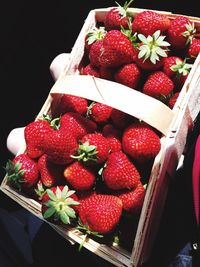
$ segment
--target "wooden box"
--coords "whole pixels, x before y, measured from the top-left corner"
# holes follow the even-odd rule
[[[65,93],[82,96],[86,98],[104,103],[119,109],[145,121],[162,132],[161,145],[160,153],[155,158],[147,188],[145,198],[131,252],[113,243],[111,246],[104,243],[100,243],[90,238],[84,243],[84,247],[99,256],[117,266],[137,267],[148,260],[157,232],[165,201],[169,183],[175,172],[187,141],[188,132],[198,113],[200,108],[200,54],[197,58],[183,87],[173,110],[170,109],[159,101],[146,96],[143,94],[119,84],[90,76],[83,76],[79,75],[79,69],[84,53],[84,43],[86,32],[96,25],[96,21],[103,22],[106,14],[110,8],[105,9],[98,9],[90,11],[86,20],[72,50],[69,63],[64,70],[57,81],[51,89],[46,101],[37,116],[36,120],[44,114],[49,113],[52,97],[56,95],[61,96]],[[20,193],[9,186],[5,176],[0,188],[3,192],[26,209],[40,218],[44,220],[41,214],[40,207],[40,203]],[[72,243],[81,243],[83,239],[83,234],[76,229],[69,227],[58,226],[54,224],[47,222],[61,235]],[[164,14],[173,20],[177,15],[169,12],[157,11]],[[142,9],[130,8],[131,13],[136,14],[142,11]],[[193,21],[200,26],[200,18],[188,17]],[[141,105],[145,100],[145,110]],[[25,151],[24,146],[19,153]]]

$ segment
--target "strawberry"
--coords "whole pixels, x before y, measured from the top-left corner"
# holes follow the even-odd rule
[[[70,224],[71,223],[71,219],[74,220],[76,219],[76,212],[78,212],[78,204],[79,206],[78,198],[73,190],[69,190],[68,186],[57,186],[47,189],[45,194],[43,195],[41,203],[41,208],[42,216],[47,220],[54,223]]]
[[[97,126],[95,122],[87,118],[80,114],[73,112],[68,112],[61,116],[60,121],[60,130],[62,130],[66,131],[70,134],[72,135],[78,140],[84,136],[85,134],[95,132],[97,128]]]
[[[172,93],[174,88],[174,84],[172,80],[162,71],[156,71],[154,72],[148,76],[144,84],[143,89],[143,93],[158,99],[164,102],[169,98]]]
[[[114,193],[114,195],[115,195],[121,199],[123,204],[123,209],[128,212],[132,214],[137,215],[140,213],[143,203],[145,195],[145,190],[143,185],[139,180],[138,183],[135,188],[134,188],[130,190],[124,190]]]
[[[157,30],[160,30],[161,33],[165,33],[169,27],[170,25],[170,21],[167,17],[167,16],[160,14],[154,11],[148,10],[146,10],[139,13],[135,16],[132,24],[132,28],[133,32],[137,32],[142,34],[146,36],[154,34]]]
[[[184,60],[181,58],[177,56],[170,56],[164,59],[163,69],[163,72],[168,75],[167,76],[171,78],[175,85],[176,89],[176,90],[180,90],[184,83],[187,78],[191,68],[192,68],[192,64],[190,64],[186,63],[186,59]]]
[[[102,234],[106,234],[110,233],[115,229],[119,222],[121,217],[122,211],[122,202],[118,197],[110,195],[104,195],[98,194],[91,197],[90,197],[82,202],[81,203],[79,207],[79,215],[81,222],[82,226],[78,228],[84,231],[85,229],[87,233],[96,232]]]
[[[65,165],[72,162],[73,160],[72,156],[75,152],[78,146],[78,143],[76,137],[72,135],[69,131],[65,130],[54,130],[54,131],[45,136],[41,148],[47,156],[48,160],[54,164]]]
[[[167,36],[170,43],[175,49],[183,49],[187,47],[191,42],[196,31],[194,24],[194,23],[191,22],[190,19],[182,15],[178,15],[180,16],[177,16],[172,20],[170,25],[168,29]]]
[[[87,114],[89,118],[96,122],[96,123],[100,123],[107,122],[111,115],[112,109],[113,108],[105,104],[98,102],[92,102],[88,108]]]
[[[125,6],[121,6],[117,3],[118,6],[116,7],[111,8],[106,14],[104,22],[105,27],[107,31],[115,29],[119,30],[122,28],[120,27],[126,28],[130,27],[128,26],[132,19],[132,18],[131,14],[130,16],[127,9],[131,4],[134,1],[132,0],[128,2],[126,1],[124,5]]]
[[[133,60],[134,53],[133,50],[133,46],[131,42],[125,34],[118,30],[110,30],[110,31],[106,33],[105,38],[104,36],[103,41],[99,58],[99,63],[101,67],[118,67],[124,64],[131,63]]]
[[[99,58],[102,52],[103,40],[99,40],[97,41],[91,45],[89,52],[89,56],[88,54],[90,65],[94,67],[99,68],[100,66]]]
[[[137,122],[139,123],[134,123],[127,127],[124,132],[122,138],[122,147],[124,152],[128,155],[134,160],[140,163],[144,163],[155,158],[155,156],[159,153],[161,146],[160,139],[159,137],[151,127],[145,123],[141,123]]]
[[[108,80],[113,81],[114,79],[115,68],[100,67],[99,70],[100,74],[100,78]]]
[[[133,120],[133,118],[128,114],[120,110],[113,108],[111,115],[111,120],[114,126],[119,129],[123,129],[127,127]]]
[[[90,64],[87,65],[81,69],[80,74],[83,75],[88,75],[93,76],[98,78],[100,77],[100,73],[98,69],[94,65]]]
[[[26,189],[31,187],[35,185],[39,179],[39,173],[38,166],[37,162],[33,159],[32,159],[25,153],[23,153],[16,156],[15,156],[13,160],[8,160],[8,161],[5,168],[7,176],[8,181],[11,185],[21,191],[25,191]]]
[[[139,67],[134,63],[130,63],[122,66],[118,69],[114,75],[114,80],[117,82],[127,86],[136,90],[137,90],[140,80],[141,76],[141,72]]]
[[[108,156],[110,149],[109,143],[107,139],[100,133],[91,133],[85,135],[80,139],[79,144],[80,142],[77,152],[73,158],[85,162],[87,162],[87,164],[91,164],[93,163],[97,164],[101,164],[105,162]]]
[[[79,161],[75,161],[69,165],[64,169],[64,176],[66,180],[76,191],[89,190],[93,187],[94,183],[96,178],[95,173],[90,167],[84,165],[80,162]]]
[[[188,55],[192,58],[196,58],[200,52],[200,39],[194,38],[193,37],[191,44],[189,46],[188,51]]]
[[[117,151],[110,154],[102,171],[102,174],[103,180],[108,188],[113,189],[111,190],[131,189],[135,187],[137,183],[140,178],[140,175],[137,169],[127,156],[126,154],[121,151]]]
[[[110,152],[114,152],[119,151],[122,149],[121,140],[122,135],[120,130],[116,128],[111,124],[107,124],[103,127],[102,134],[103,132],[103,136],[105,136],[109,143],[110,147]]]
[[[45,154],[43,154],[38,160],[38,166],[41,178],[40,177],[42,184],[46,187],[51,187],[57,185],[57,184],[61,184],[64,180],[63,172],[64,170],[63,166],[59,166],[56,164],[55,164],[48,160],[48,156]]]
[[[80,114],[85,115],[87,111],[88,102],[85,98],[77,96],[67,94],[63,94],[59,101],[59,103],[56,103],[57,99],[55,97],[51,103],[53,111],[54,110],[56,110],[56,114],[60,115],[63,114],[67,112],[76,112]],[[55,108],[54,106],[55,104]]]
[[[102,40],[106,33],[105,27],[97,27],[95,26],[87,32],[85,39],[85,46],[86,50],[88,50],[89,51],[92,45],[93,44],[97,41]]]
[[[48,134],[49,133],[53,130],[50,125],[49,121],[45,119],[39,119],[39,120],[31,122],[27,125],[26,126],[24,130],[24,135],[26,144],[26,148],[28,156],[32,158],[36,158],[40,157],[43,153],[39,147],[43,141],[44,135]]]
[[[168,56],[168,52],[169,50],[167,47],[171,44],[164,40],[166,36],[161,35],[161,34],[160,30],[155,31],[153,34],[146,37],[142,34],[138,34],[138,38],[140,41],[139,45],[137,50],[138,52],[137,56],[134,57],[134,60],[136,63],[141,69],[151,71],[159,69],[163,64],[163,59]]]
[[[168,106],[169,106],[172,110],[174,106],[180,93],[181,92],[177,92],[171,96],[169,100]]]

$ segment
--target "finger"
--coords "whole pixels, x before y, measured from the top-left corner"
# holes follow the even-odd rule
[[[56,57],[55,57],[50,66],[50,72],[54,80],[56,81],[64,69],[67,65],[69,61],[70,54],[68,53],[63,53],[61,54],[60,54]]]
[[[7,139],[7,147],[10,152],[15,155],[16,155],[21,147],[25,146],[24,131],[24,127],[19,127],[21,128],[16,128],[12,130],[11,131],[8,136]]]

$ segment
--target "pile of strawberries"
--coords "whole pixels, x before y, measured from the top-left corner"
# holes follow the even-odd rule
[[[41,212],[45,219],[57,224],[67,224],[78,227],[81,231],[98,236],[122,233],[124,229],[128,238],[133,229],[127,230],[128,220],[138,222],[145,195],[145,187],[150,175],[152,164],[161,147],[160,139],[161,134],[150,126],[143,122],[121,111],[101,103],[96,102],[80,97],[66,94],[52,100],[50,114],[30,123],[25,128],[26,151],[8,162],[6,167],[8,182],[19,191],[35,199],[41,203]],[[200,41],[195,26],[187,17],[181,16],[172,19],[153,11],[143,11],[132,17],[128,12],[128,7],[132,0],[123,7],[114,7],[106,15],[103,25],[98,25],[85,35],[85,47],[84,64],[80,68],[80,75],[91,75],[123,84],[160,100],[172,108],[194,62],[200,50]]]

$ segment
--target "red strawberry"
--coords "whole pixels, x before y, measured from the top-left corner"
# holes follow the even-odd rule
[[[64,171],[64,175],[66,180],[75,190],[80,191],[85,190],[89,190],[93,187],[96,177],[94,171],[89,167],[84,165],[80,162],[76,161],[66,167]]]
[[[99,70],[100,74],[100,78],[113,81],[114,79],[115,68],[100,67]]]
[[[99,68],[100,66],[99,58],[102,52],[103,40],[99,40],[97,41],[91,45],[89,52],[89,56],[87,57],[89,57],[90,65],[94,67]]]
[[[113,189],[111,190],[131,189],[135,187],[137,183],[140,178],[140,175],[134,164],[130,161],[126,154],[121,151],[117,151],[110,154],[102,171],[103,180],[108,188]]]
[[[97,41],[102,40],[106,33],[105,27],[95,27],[97,26],[94,27],[90,30],[87,32],[85,39],[85,46],[88,51],[89,51],[92,45],[93,44]]]
[[[78,146],[78,143],[76,137],[72,135],[69,131],[59,130],[54,130],[54,131],[45,136],[44,139],[43,143],[41,147],[45,154],[47,154],[48,160],[55,164],[65,165],[72,162],[73,160],[72,156],[75,152]]]
[[[45,187],[51,187],[62,183],[64,180],[63,172],[64,170],[63,166],[59,166],[56,164],[55,164],[48,160],[48,156],[45,154],[43,154],[38,160],[38,166],[42,182]]]
[[[200,39],[194,38],[193,37],[191,44],[189,46],[188,51],[188,55],[192,58],[196,58],[200,52]]]
[[[122,137],[122,145],[123,151],[133,159],[137,161],[137,162],[144,163],[155,158],[155,156],[159,153],[161,146],[160,139],[158,135],[145,123],[133,123],[126,129],[125,130]]]
[[[191,42],[194,34],[195,34],[196,30],[194,25],[195,24],[191,22],[190,19],[184,16],[180,15],[181,16],[176,16],[171,22],[170,26],[169,26],[167,35],[170,43],[174,48],[179,49],[183,49],[187,47]]]
[[[88,75],[93,76],[98,78],[100,77],[100,73],[98,69],[94,65],[90,64],[87,65],[81,69],[80,74],[83,75]]]
[[[120,30],[122,26],[124,28],[129,28],[129,23],[131,22],[132,16],[129,15],[127,10],[133,1],[134,0],[132,0],[128,2],[126,1],[124,5],[125,6],[121,6],[117,3],[118,6],[110,9],[106,14],[105,18],[104,23],[106,30],[111,30],[115,29]]]
[[[145,195],[145,190],[143,185],[139,180],[138,183],[135,188],[134,188],[131,190],[126,190],[115,193],[115,195],[119,197],[122,201],[123,205],[123,209],[128,212],[133,213],[131,214],[137,215],[140,213],[143,203]]]
[[[104,136],[105,136],[109,143],[110,147],[110,152],[114,152],[119,151],[122,149],[121,140],[122,135],[120,130],[116,128],[111,124],[106,124],[103,128],[102,132]]]
[[[137,32],[142,34],[146,36],[151,35],[157,31],[158,29],[162,33],[166,32],[170,25],[170,21],[167,17],[167,16],[160,14],[154,11],[148,10],[144,10],[146,11],[142,11],[135,16],[132,24],[132,28],[133,32]]]
[[[102,123],[108,121],[109,117],[110,118],[112,110],[112,107],[109,106],[99,102],[92,102],[90,106],[88,108],[87,114],[89,118],[90,118],[96,122],[98,123]]]
[[[174,106],[180,93],[181,92],[176,92],[175,94],[170,97],[168,105],[172,110]]]
[[[118,197],[110,195],[103,195],[99,194],[93,196],[82,202],[81,203],[79,207],[79,215],[83,226],[85,226],[86,231],[89,230],[91,234],[91,232],[96,232],[102,234],[107,234],[113,231],[119,222],[121,217],[122,211],[122,202]],[[79,228],[83,230],[84,230],[84,227]]]
[[[141,76],[141,72],[138,66],[134,63],[130,63],[124,65],[117,70],[114,76],[114,80],[117,82],[132,88],[136,90],[137,90],[140,80]]]
[[[74,136],[77,140],[83,137],[85,134],[95,132],[97,128],[97,126],[95,122],[87,118],[80,114],[73,112],[68,112],[61,116],[60,121],[60,130],[62,130],[66,131],[70,134]]]
[[[165,36],[161,35],[161,34],[160,30],[159,30],[152,34],[154,35],[148,35],[146,38],[143,34],[138,34],[138,37],[140,41],[137,51],[138,52],[137,56],[134,57],[134,60],[141,69],[153,71],[159,69],[163,64],[163,59],[168,56],[168,49],[167,47],[171,44],[165,41],[164,42]]]
[[[144,84],[143,89],[143,93],[158,99],[164,102],[165,102],[168,97],[172,94],[174,88],[174,84],[172,80],[162,71],[155,71],[147,77],[147,79]]]
[[[111,120],[113,124],[116,128],[123,129],[127,127],[133,120],[133,118],[128,114],[120,110],[116,109],[113,108],[111,115]]]
[[[19,190],[25,190],[35,185],[39,179],[39,173],[38,166],[37,162],[33,159],[30,158],[27,154],[23,153],[18,155],[11,161],[9,159],[6,165],[6,171],[8,179],[8,181],[11,185]]]
[[[44,218],[51,222],[56,223],[70,224],[72,218],[72,220],[76,219],[76,213],[78,210],[78,206],[79,204],[78,199],[75,193],[75,191],[71,190],[66,186],[57,186],[47,189],[45,194],[43,195],[41,205],[41,211]]]
[[[65,113],[68,112],[76,112],[80,114],[85,115],[87,111],[88,102],[85,98],[77,96],[67,94],[63,94],[59,101],[59,103],[55,102],[58,100],[55,98],[54,98],[51,104],[52,108],[51,106],[55,116],[55,113],[60,116],[60,115]]]
[[[87,164],[95,163],[96,164],[101,164],[105,162],[108,156],[110,149],[109,143],[107,139],[100,133],[90,133],[92,134],[87,134],[80,139],[80,144],[77,150],[77,152],[73,158],[80,160],[84,162],[87,162]]]
[[[133,46],[131,42],[125,34],[118,30],[112,30],[108,32],[107,32],[103,40],[102,48],[101,49],[101,53],[99,57],[99,63],[101,67],[118,67],[124,64],[131,63],[133,60],[134,53],[133,50]]]
[[[24,131],[24,135],[26,143],[26,148],[28,156],[32,158],[36,158],[40,157],[43,153],[39,147],[43,141],[44,135],[48,134],[49,133],[54,130],[50,127],[50,123],[47,120],[43,119],[35,121],[34,121],[30,123],[25,127]]]

